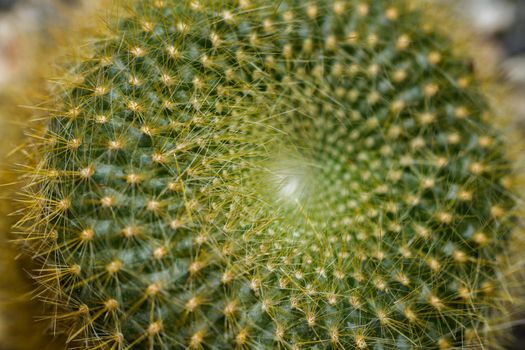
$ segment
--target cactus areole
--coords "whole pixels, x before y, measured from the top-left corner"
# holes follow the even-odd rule
[[[456,55],[449,39],[410,1],[364,0],[200,0],[136,0],[124,5],[111,21],[106,36],[91,42],[93,56],[74,66],[51,96],[52,109],[45,121],[45,130],[33,139],[33,158],[24,195],[25,215],[18,225],[39,268],[34,272],[39,294],[48,305],[57,330],[66,334],[69,347],[84,349],[422,349],[483,348],[491,342],[491,322],[498,314],[503,286],[497,258],[509,243],[514,202],[507,188],[510,167],[501,138],[489,123],[491,113],[468,60]]]

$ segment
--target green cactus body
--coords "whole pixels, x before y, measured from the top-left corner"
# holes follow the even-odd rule
[[[25,218],[21,220],[29,250],[43,266],[36,274],[44,300],[55,307],[52,316],[69,335],[70,345],[88,349],[443,349],[487,346],[491,335],[487,330],[503,298],[497,256],[506,246],[512,226],[511,212],[514,203],[505,186],[509,169],[499,137],[487,124],[488,107],[477,86],[468,61],[454,56],[449,41],[429,26],[420,10],[405,1],[318,0],[310,2],[287,0],[276,2],[257,0],[154,1],[142,0],[131,3],[114,22],[112,34],[94,43],[94,55],[74,68],[75,80],[63,83],[42,136],[35,141],[38,161],[31,172]]]

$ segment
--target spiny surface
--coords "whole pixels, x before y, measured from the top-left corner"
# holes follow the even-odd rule
[[[509,216],[513,203],[504,186],[508,168],[499,139],[487,124],[488,107],[477,89],[468,61],[453,56],[449,41],[432,29],[419,11],[407,2],[342,0],[226,1],[136,0],[113,26],[111,35],[95,43],[95,55],[74,69],[74,78],[63,82],[44,134],[35,142],[39,159],[26,192],[28,213],[18,226],[26,228],[26,242],[43,268],[34,276],[42,285],[44,299],[56,308],[53,318],[67,329],[71,346],[124,349],[447,349],[485,346],[488,335],[484,332],[501,299],[497,256],[504,248],[511,228]]]

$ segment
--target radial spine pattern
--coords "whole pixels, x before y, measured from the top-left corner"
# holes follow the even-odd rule
[[[489,343],[488,326],[498,307],[502,288],[497,256],[506,247],[512,224],[513,201],[506,188],[509,169],[500,139],[489,123],[490,109],[480,92],[469,61],[453,54],[450,41],[427,23],[425,15],[408,1],[369,0],[264,1],[260,0],[138,0],[125,5],[110,25],[112,33],[93,43],[94,55],[73,68],[74,79],[64,80],[56,94],[44,133],[34,139],[37,162],[28,177],[26,214],[20,223],[28,248],[42,268],[34,273],[44,300],[52,306],[51,314],[72,345],[84,349],[426,349],[479,348]]]

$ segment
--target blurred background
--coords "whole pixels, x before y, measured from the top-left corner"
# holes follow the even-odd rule
[[[79,0],[0,0],[0,90],[28,72],[26,66],[31,63],[30,61],[39,45],[49,39],[51,27],[55,28],[59,26],[61,21],[65,24],[68,11],[80,6],[83,2]]]
[[[509,95],[511,106],[514,110],[517,123],[525,129],[525,0],[458,0],[459,6],[458,13],[471,23],[476,33],[490,49],[494,62],[500,70],[501,78],[510,84],[511,89]],[[525,339],[523,345],[521,349],[525,349]]]
[[[94,0],[0,0],[0,165],[5,162],[8,152],[22,137],[21,128],[16,126],[24,121],[14,117],[31,115],[31,111],[19,106],[31,103],[23,97],[29,91],[35,95],[44,90],[45,82],[42,78],[49,67],[58,46],[56,32],[67,35],[69,26],[78,14],[93,5]],[[471,55],[483,55],[482,60],[488,61],[497,67],[497,76],[507,85],[506,95],[514,124],[521,128],[525,139],[525,0],[456,0],[458,16],[471,24],[480,43],[479,52],[472,52]],[[13,295],[20,295],[27,291],[27,280],[16,266],[6,262],[15,260],[11,250],[4,249],[10,224],[9,220],[0,219],[0,290],[0,350],[10,350],[41,349],[42,340],[37,335],[34,339],[24,338],[24,345],[19,341],[21,335],[28,334],[27,330],[13,328],[14,319],[22,320],[31,318],[34,312],[23,312],[24,308],[37,307],[28,303],[13,304]],[[516,338],[513,345],[509,346],[507,350],[525,350],[525,325],[517,323],[512,329]],[[11,209],[0,206],[0,215],[7,213]],[[39,334],[30,328],[29,333]],[[10,180],[0,176],[0,180],[6,181]]]

